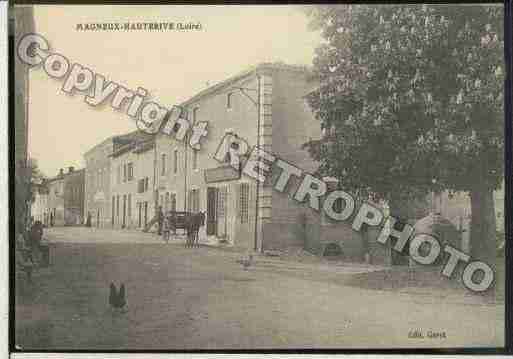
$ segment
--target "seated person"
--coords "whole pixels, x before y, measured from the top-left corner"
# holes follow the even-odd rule
[[[32,280],[32,272],[34,265],[30,252],[30,248],[26,246],[24,237],[22,233],[20,233],[16,239],[16,244],[15,248],[16,256],[16,267],[20,269],[25,272],[27,276],[27,279],[30,283]]]

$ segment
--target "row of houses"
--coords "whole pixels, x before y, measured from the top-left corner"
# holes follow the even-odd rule
[[[57,176],[47,179],[39,183],[32,184],[32,192],[31,215],[33,221],[39,221],[47,226],[79,225],[84,223],[84,209],[85,169],[75,170],[75,167],[68,167],[67,173],[61,168]]]
[[[374,243],[376,233],[352,231],[349,223],[336,223],[290,198],[288,194],[272,190],[271,186],[259,184],[254,180],[233,170],[228,164],[219,163],[214,157],[221,140],[227,131],[246,140],[250,148],[257,145],[311,174],[318,166],[301,146],[306,142],[323,136],[320,125],[306,104],[305,98],[317,85],[307,68],[277,63],[263,63],[200,92],[180,105],[187,110],[187,118],[191,123],[208,122],[208,137],[202,140],[200,152],[193,149],[186,142],[162,133],[151,135],[138,131],[108,138],[85,153],[85,169],[74,173],[72,169],[65,175],[61,174],[49,182],[48,214],[55,224],[70,224],[81,217],[94,227],[144,230],[155,216],[159,207],[165,212],[169,210],[206,211],[206,225],[201,229],[200,237],[209,241],[222,242],[242,248],[259,250],[301,246],[321,254],[331,244],[338,244],[347,258],[358,260],[371,256],[374,263],[397,264],[404,262],[401,258],[395,258],[391,249]],[[434,211],[450,220],[463,236],[461,248],[468,249],[470,206],[469,197],[462,194],[450,196],[446,193],[432,195],[419,208],[413,222]],[[78,202],[64,200],[73,184],[71,175],[83,178],[83,190],[77,199],[83,201],[83,211],[78,210]],[[503,200],[498,192],[498,226],[502,226]],[[289,193],[294,193],[299,182],[290,184]],[[61,200],[58,193],[65,193]]]
[[[281,195],[272,192],[270,187],[258,187],[256,182],[239,174],[226,164],[221,164],[213,157],[227,129],[245,139],[250,147],[257,145],[308,171],[315,170],[315,164],[301,145],[311,139],[321,136],[320,126],[305,105],[304,97],[315,85],[305,67],[266,63],[254,67],[205,90],[180,105],[187,110],[187,118],[191,123],[208,122],[208,137],[202,141],[201,151],[194,150],[185,142],[164,134],[150,135],[136,131],[126,135],[110,137],[85,153],[85,214],[90,213],[93,226],[142,229],[151,221],[160,205],[164,211],[172,210],[205,211],[207,216],[206,224],[201,235],[209,240],[221,241],[248,248],[258,248],[294,244],[297,239],[297,222],[305,208]]]

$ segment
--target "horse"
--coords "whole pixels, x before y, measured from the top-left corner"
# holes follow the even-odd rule
[[[186,226],[187,236],[186,247],[195,247],[195,246],[199,247],[199,237],[198,233],[200,228],[205,224],[205,212],[198,212],[200,213],[191,214],[187,216],[186,221]]]

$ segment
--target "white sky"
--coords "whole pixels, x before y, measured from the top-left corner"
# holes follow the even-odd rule
[[[211,86],[253,65],[266,61],[282,61],[289,64],[311,64],[320,39],[319,33],[307,31],[307,18],[298,6],[68,6],[35,6],[36,32],[42,35],[49,41],[51,50],[67,57],[72,63],[77,62],[115,82],[134,90],[139,86],[147,89],[156,102],[169,107],[184,100],[205,88],[208,80]],[[36,158],[43,173],[48,176],[56,176],[58,169],[70,166],[83,167],[83,153],[111,135],[124,133],[135,129],[133,123],[124,112],[117,112],[110,107],[94,108],[84,103],[84,94],[78,92],[70,97],[60,90],[63,80],[50,79],[40,67],[31,71],[30,82],[29,129],[29,156]],[[125,32],[92,31],[84,32],[75,30],[77,23],[128,22],[201,22],[203,29],[199,31],[174,32],[135,31]]]

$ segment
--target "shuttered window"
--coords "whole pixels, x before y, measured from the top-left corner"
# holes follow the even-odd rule
[[[248,200],[249,202],[249,184],[247,183],[241,183],[240,185],[239,196],[239,209],[241,225],[242,224],[248,223],[249,219],[249,212],[248,214],[249,205]]]
[[[189,191],[188,206],[189,213],[190,212],[196,213],[199,212],[199,189],[194,189]]]
[[[174,154],[173,165],[174,163],[173,173],[175,173],[176,174],[178,170],[178,150],[174,150],[173,156]]]

